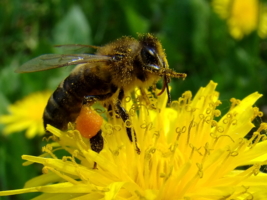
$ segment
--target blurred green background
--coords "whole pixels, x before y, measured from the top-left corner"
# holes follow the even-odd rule
[[[205,0],[156,0],[138,1],[130,0],[126,1],[120,0],[87,0],[75,1],[67,0],[63,1],[57,0],[46,1],[28,0],[23,1],[17,0],[0,0],[0,35],[1,39],[0,58],[0,115],[7,114],[7,106],[33,92],[48,89],[54,90],[57,86],[68,74],[71,69],[70,67],[41,72],[25,74],[17,74],[13,71],[26,61],[41,54],[50,53],[56,53],[52,45],[61,44],[85,44],[102,45],[124,35],[130,35],[136,37],[138,33],[153,33],[161,40],[166,52],[170,67],[179,72],[187,73],[186,81],[172,80],[172,99],[177,99],[185,90],[191,90],[194,95],[200,86],[204,86],[211,80],[219,83],[218,90],[225,109],[229,108],[229,98],[234,97],[241,99],[253,92],[257,91],[265,95],[267,94],[267,40],[259,38],[256,31],[240,40],[235,40],[229,35],[227,23],[223,20],[212,10],[211,1]],[[22,188],[26,181],[40,173],[41,165],[22,167],[21,154],[40,155],[42,143],[40,136],[30,140],[22,133],[4,136],[0,133],[0,190],[4,190]],[[28,199],[37,194],[29,194],[9,197],[0,197],[1,200],[12,199]],[[265,111],[267,97],[265,96],[256,104]],[[0,132],[4,127],[0,124]]]

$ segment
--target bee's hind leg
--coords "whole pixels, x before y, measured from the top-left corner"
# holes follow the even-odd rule
[[[94,151],[98,153],[103,149],[104,145],[104,141],[102,135],[102,130],[100,129],[97,133],[96,135],[91,138],[90,137],[91,149]]]
[[[96,152],[98,153],[103,149],[104,145],[104,141],[102,135],[102,130],[100,129],[97,133],[96,135],[91,138],[90,139],[91,149]],[[108,93],[104,95],[95,95],[85,96],[83,102],[83,104],[89,104],[89,106],[93,105],[93,103],[99,100],[104,100],[108,98],[113,94],[110,93]],[[94,168],[96,168],[96,164],[95,162]]]

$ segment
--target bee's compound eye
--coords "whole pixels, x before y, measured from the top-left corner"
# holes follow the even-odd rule
[[[91,108],[87,106],[83,106],[81,110],[79,115],[76,120],[76,128],[80,133],[83,137],[87,138],[91,138],[97,134],[97,133],[101,128],[102,122],[103,124],[103,119],[96,111]]]
[[[146,47],[148,46],[144,47],[143,47],[141,51],[141,54],[142,60],[146,65],[151,64],[156,64],[157,62],[157,57],[155,51],[155,49],[151,47]]]

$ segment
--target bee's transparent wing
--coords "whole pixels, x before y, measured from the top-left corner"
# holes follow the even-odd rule
[[[24,73],[40,71],[56,68],[72,65],[82,64],[86,63],[103,62],[107,61],[112,60],[112,56],[108,56],[89,54],[46,54],[35,58],[27,62],[18,68],[15,72],[20,73]]]

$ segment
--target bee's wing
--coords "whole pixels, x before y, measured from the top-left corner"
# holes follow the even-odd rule
[[[23,73],[41,71],[56,68],[72,65],[82,64],[84,63],[103,62],[111,60],[112,58],[111,56],[107,56],[90,54],[45,54],[31,60],[27,62],[18,68],[15,72],[19,73]]]

